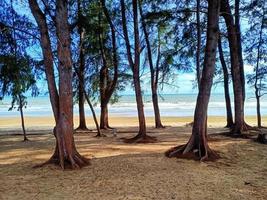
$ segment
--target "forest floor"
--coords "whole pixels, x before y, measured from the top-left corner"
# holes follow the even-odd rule
[[[222,128],[208,128],[211,140],[209,143],[211,148],[218,152],[222,158],[214,162],[207,162],[203,163],[196,161],[172,158],[165,158],[164,152],[174,146],[186,143],[191,133],[191,127],[179,126],[181,127],[168,127],[164,129],[157,130],[153,128],[148,128],[148,134],[158,137],[158,142],[150,144],[124,144],[120,138],[134,136],[137,131],[137,127],[130,127],[118,128],[118,134],[115,138],[110,132],[106,131],[107,137],[98,138],[94,137],[95,133],[75,133],[75,139],[78,150],[81,154],[91,159],[91,165],[79,170],[70,170],[62,171],[58,167],[51,165],[35,169],[31,167],[45,161],[51,156],[55,143],[54,137],[49,130],[29,131],[36,134],[29,135],[30,142],[22,142],[22,135],[2,135],[6,132],[1,131],[0,140],[0,199],[6,200],[11,199],[69,199],[110,200],[129,199],[133,200],[144,199],[166,200],[177,199],[213,199],[245,199],[249,200],[258,199],[267,200],[267,145],[258,144],[251,139],[234,139],[218,134],[227,130]],[[36,133],[44,133],[37,136]]]

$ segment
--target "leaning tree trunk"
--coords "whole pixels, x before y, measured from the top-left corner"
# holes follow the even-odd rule
[[[158,81],[156,76],[158,72],[156,72],[152,59],[152,54],[151,47],[149,39],[149,34],[147,30],[147,25],[146,23],[143,15],[142,4],[141,0],[139,0],[139,10],[141,18],[142,26],[144,33],[147,49],[149,66],[150,68],[151,82],[152,100],[154,111],[155,124],[155,128],[164,128],[161,121],[160,112],[158,101],[157,82]]]
[[[237,31],[235,26],[233,17],[231,11],[230,5],[228,0],[222,0],[221,3],[221,11],[222,15],[224,18],[226,23],[229,43],[231,62],[231,68],[233,83],[234,98],[235,116],[235,123],[232,129],[232,135],[239,136],[240,136],[242,132],[247,130],[244,119],[244,114],[243,87],[241,75],[242,73],[239,56],[239,51],[238,46],[239,48],[237,37]]]
[[[72,66],[70,46],[70,35],[68,21],[68,4],[63,0],[56,0],[56,24],[57,40],[58,42],[57,47],[59,79],[59,96],[55,85],[54,73],[51,69],[53,69],[53,63],[52,51],[45,14],[41,10],[36,0],[29,0],[31,10],[37,22],[41,35],[41,44],[44,60],[49,59],[47,63],[45,60],[45,66],[49,88],[50,98],[56,122],[56,126],[54,129],[54,134],[56,138],[56,147],[53,155],[47,162],[38,166],[42,166],[45,164],[54,163],[61,166],[62,170],[67,167],[74,168],[79,168],[89,164],[88,160],[80,155],[77,151],[74,143],[73,132],[73,113],[72,90]]]
[[[231,102],[229,90],[229,78],[227,66],[225,61],[223,52],[221,38],[219,34],[218,44],[219,56],[220,57],[221,65],[223,70],[224,82],[224,90],[226,106],[227,120],[226,128],[232,128],[234,124],[233,121],[232,110],[231,106]]]
[[[25,125],[24,121],[23,106],[22,102],[21,95],[19,95],[19,108],[21,119],[21,123],[23,132],[24,140],[22,141],[28,141],[28,139],[26,135]]]
[[[204,62],[203,71],[195,110],[193,127],[192,134],[187,144],[181,146],[175,147],[171,149],[166,152],[166,156],[171,157],[191,158],[196,159],[200,159],[201,161],[208,160],[213,160],[219,158],[219,156],[209,148],[207,141],[207,112],[210,95],[215,67],[216,56],[216,52],[218,40],[218,27],[220,4],[220,0],[208,0],[208,24],[206,46]]]

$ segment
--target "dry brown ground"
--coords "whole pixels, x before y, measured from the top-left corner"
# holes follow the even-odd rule
[[[234,139],[214,134],[210,143],[211,148],[219,152],[222,158],[215,162],[200,163],[196,161],[166,158],[163,154],[167,149],[175,145],[185,143],[188,139],[191,129],[187,127],[171,127],[161,130],[149,129],[149,134],[158,137],[159,142],[152,144],[125,144],[119,138],[133,136],[138,128],[132,127],[118,129],[118,137],[113,137],[110,133],[106,133],[109,137],[101,138],[93,137],[94,133],[80,133],[75,135],[76,143],[80,153],[91,159],[91,165],[80,170],[72,171],[62,171],[53,165],[37,169],[31,168],[36,164],[46,161],[52,153],[55,141],[49,131],[42,130],[43,135],[29,135],[30,142],[22,142],[22,136],[0,136],[0,199],[77,199],[115,200],[122,199],[130,199],[134,200],[143,199],[167,200],[172,199],[246,199],[250,200],[257,199],[267,199],[267,145],[261,145],[247,139]],[[226,130],[218,128],[210,128],[209,133],[221,132]]]

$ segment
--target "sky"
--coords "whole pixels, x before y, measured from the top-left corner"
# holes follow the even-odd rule
[[[161,94],[195,94],[197,93],[197,89],[198,88],[194,87],[195,83],[195,72],[183,73],[178,72],[173,78],[174,81],[171,82],[173,86],[165,85],[163,91],[160,91]],[[14,6],[17,12],[21,14],[23,14],[29,17],[29,19],[35,22],[30,10],[28,6],[27,5],[27,1],[22,0],[23,4],[19,3]],[[149,77],[149,73],[145,73],[141,78],[142,82],[143,81],[142,85],[143,93],[146,94],[150,94],[150,84],[147,80],[151,79]],[[41,50],[39,46],[36,46],[32,48],[27,50],[30,55],[34,58],[38,59],[42,59],[42,55]],[[39,86],[41,94],[45,95],[47,92],[47,88],[46,81],[44,80],[40,80],[37,85]],[[223,85],[222,83],[215,86],[213,84],[212,92],[215,93],[223,93]],[[120,95],[130,95],[134,94],[131,84],[128,84],[128,85],[125,90],[126,91],[121,92]],[[245,74],[252,73],[253,71],[253,66],[244,64],[244,68]],[[250,86],[246,84],[246,88],[248,93],[252,93],[254,91],[253,90]],[[230,84],[230,91],[232,94],[232,87]]]

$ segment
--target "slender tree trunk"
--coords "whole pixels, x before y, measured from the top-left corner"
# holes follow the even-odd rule
[[[148,55],[148,59],[150,68],[151,82],[152,100],[153,104],[155,121],[155,127],[158,128],[164,128],[164,126],[162,124],[160,116],[160,112],[158,102],[157,84],[156,75],[152,58],[152,54],[151,47],[149,39],[149,34],[147,30],[147,26],[143,15],[142,4],[141,0],[139,0],[139,10],[141,18],[142,26],[144,33],[147,49]]]
[[[171,149],[166,152],[166,156],[171,157],[177,157],[199,159],[202,161],[207,160],[213,160],[219,158],[219,156],[209,148],[207,141],[207,112],[210,95],[215,67],[216,56],[216,52],[218,40],[218,27],[220,4],[220,0],[208,0],[208,24],[206,46],[204,62],[203,71],[195,110],[193,127],[192,134],[187,144],[181,146],[175,147]]]
[[[21,95],[19,95],[19,108],[21,119],[22,130],[23,130],[24,141],[28,141],[28,139],[26,135],[25,125],[24,121],[23,106],[22,102]]]
[[[260,97],[258,93],[258,90],[255,91],[255,92],[257,104],[257,124],[258,128],[261,128],[262,127],[261,122],[261,118],[260,103]]]
[[[259,66],[261,58],[261,54],[260,49],[263,41],[262,40],[262,35],[264,26],[265,14],[264,16],[265,12],[264,7],[263,8],[263,14],[262,19],[260,32],[258,45],[257,48],[257,57],[255,73],[255,81],[254,85],[255,91],[255,95],[257,103],[257,122],[258,128],[260,128],[262,127],[261,122],[261,115],[260,106],[260,102],[261,94],[260,96],[261,84],[261,77],[259,77]],[[260,83],[258,86],[258,82],[260,78]]]
[[[155,84],[152,88],[152,99],[154,111],[155,119],[155,127],[158,128],[165,128],[162,124],[161,119],[159,106],[158,99],[158,93],[156,88],[157,88]]]
[[[84,94],[83,90],[85,82],[84,79],[85,61],[84,52],[84,46],[83,42],[84,38],[84,30],[80,25],[79,29],[80,45],[79,65],[79,71],[80,77],[79,84],[78,88],[79,88],[78,94],[79,108],[79,125],[77,129],[75,130],[88,130],[86,123],[85,113],[84,104],[85,101]]]
[[[42,166],[45,164],[54,163],[61,166],[62,169],[69,167],[73,169],[82,167],[89,164],[88,160],[80,155],[77,151],[74,143],[73,132],[73,118],[72,85],[72,64],[70,46],[70,35],[68,21],[68,3],[63,0],[56,0],[56,15],[55,22],[56,20],[57,46],[59,79],[59,96],[55,86],[55,79],[50,78],[54,75],[54,71],[50,71],[53,67],[53,62],[45,62],[45,67],[48,72],[47,75],[48,85],[52,86],[52,92],[50,86],[49,89],[51,102],[56,122],[56,126],[54,129],[54,134],[56,138],[56,147],[53,155],[47,162],[38,166]],[[48,27],[46,23],[46,17],[39,7],[38,3],[34,0],[29,0],[31,10],[37,22],[41,35],[41,45],[45,61],[46,58],[51,59],[52,51],[48,31]]]
[[[100,40],[100,44],[101,54],[103,62],[103,67],[100,76],[100,86],[101,104],[100,129],[105,129],[112,128],[109,126],[108,117],[108,103],[110,99],[116,88],[117,83],[118,79],[118,63],[117,56],[118,58],[117,51],[116,36],[115,29],[108,10],[105,3],[105,0],[101,0],[101,5],[105,16],[108,23],[110,27],[112,43],[112,63],[114,67],[114,73],[113,78],[112,80],[109,76],[109,69],[107,68],[105,55],[104,46],[102,40]]]
[[[231,104],[231,101],[229,91],[229,78],[227,66],[225,62],[222,46],[222,44],[220,35],[219,34],[218,45],[219,55],[221,63],[222,69],[223,69],[224,83],[224,90],[226,106],[227,120],[226,128],[230,128],[234,125],[233,120]]]
[[[146,134],[146,124],[145,119],[144,108],[141,89],[139,72],[140,64],[140,46],[139,35],[138,14],[138,9],[137,0],[132,0],[134,24],[134,60],[133,62],[130,43],[128,34],[126,16],[126,11],[125,4],[124,0],[121,0],[122,23],[123,29],[124,38],[126,46],[127,54],[128,61],[133,73],[133,80],[135,92],[137,106],[139,125],[139,131],[137,135],[133,138],[128,140],[124,140],[127,142],[154,142],[155,140],[156,139]]]
[[[244,104],[246,96],[245,91],[245,82],[244,65],[243,61],[242,46],[241,34],[240,21],[240,13],[239,15],[240,0],[235,0],[235,20],[236,34],[238,46],[238,51],[240,67],[240,73],[242,85],[243,100],[243,104]],[[243,106],[244,108],[244,105]]]
[[[196,61],[196,67],[197,77],[198,89],[199,87],[199,86],[201,78],[200,60],[201,42],[201,29],[200,25],[201,27],[200,20],[200,0],[197,0],[197,10],[196,14],[197,24],[197,44]]]
[[[97,130],[97,134],[96,137],[99,137],[103,135],[104,136],[101,132],[100,129],[97,119],[96,114],[94,110],[93,106],[87,93],[86,92],[85,88],[83,86],[83,93],[86,100],[89,106],[92,113],[94,122]],[[74,67],[75,72],[77,75],[79,80],[79,82],[81,78],[77,68]]]
[[[240,135],[243,131],[247,130],[244,120],[244,113],[243,86],[241,77],[242,71],[240,63],[239,54],[239,49],[237,37],[237,31],[236,29],[228,0],[222,0],[222,5],[221,7],[222,15],[224,18],[226,23],[228,35],[229,44],[231,61],[231,68],[233,83],[234,98],[235,108],[235,123],[231,133],[234,135]]]

